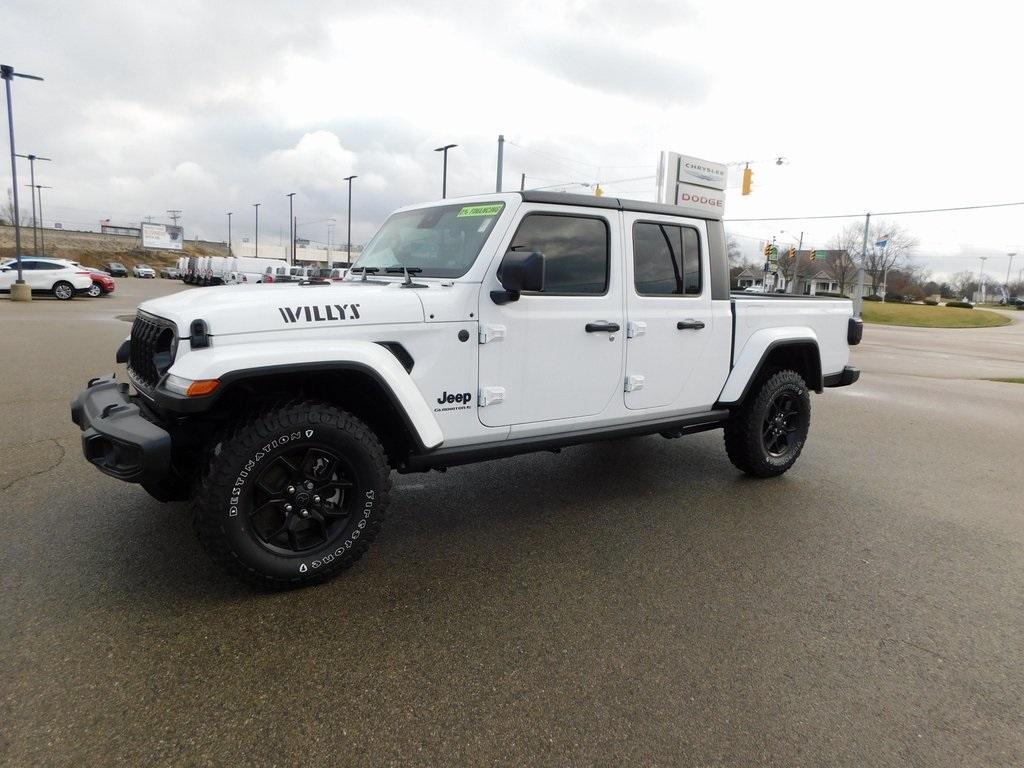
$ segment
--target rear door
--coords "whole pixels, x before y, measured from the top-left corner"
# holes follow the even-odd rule
[[[703,409],[714,402],[721,387],[720,372],[709,370],[705,360],[712,340],[717,337],[712,309],[706,223],[700,220],[627,212],[623,218],[626,247],[626,306],[628,330],[624,400],[627,408],[637,410],[669,407],[673,410]]]
[[[503,256],[510,251],[541,252],[545,255],[546,278],[543,292],[522,293],[518,301],[498,305],[490,298],[490,290],[500,287],[496,279],[500,258],[490,268],[480,300],[481,343],[479,356],[480,420],[486,426],[533,424],[596,415],[619,400],[624,352],[620,215],[617,210],[600,211],[564,205],[524,205],[520,219],[503,240],[499,252]]]

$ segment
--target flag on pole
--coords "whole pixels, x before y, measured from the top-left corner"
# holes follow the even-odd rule
[[[876,241],[875,246],[879,248],[885,248],[891,235],[887,234],[882,236]]]

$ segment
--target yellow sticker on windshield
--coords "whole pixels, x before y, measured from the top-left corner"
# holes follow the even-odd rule
[[[473,205],[463,207],[457,215],[458,218],[467,217],[473,217],[492,216],[501,212],[503,208],[503,203],[497,203],[495,204]]]

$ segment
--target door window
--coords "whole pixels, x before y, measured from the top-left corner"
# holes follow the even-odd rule
[[[528,215],[522,220],[508,250],[541,253],[545,255],[545,281],[544,294],[574,295],[600,295],[607,292],[609,277],[609,232],[607,222],[602,218],[539,213]]]
[[[636,222],[633,229],[634,282],[636,292],[641,295],[659,296],[668,295],[699,295],[702,289],[701,272],[701,257],[698,233],[694,228],[667,224],[647,222]]]

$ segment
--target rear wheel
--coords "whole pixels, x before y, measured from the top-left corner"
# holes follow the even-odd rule
[[[781,475],[795,463],[806,441],[810,420],[810,398],[807,386],[801,376],[792,370],[782,370],[762,379],[757,389],[749,395],[741,408],[734,413],[725,427],[725,444],[728,456],[734,465],[747,474],[758,477],[769,477]]]
[[[208,469],[193,499],[193,521],[202,544],[219,563],[245,580],[270,588],[288,588],[324,581],[350,565],[361,556],[379,530],[387,506],[390,487],[390,467],[380,441],[362,421],[332,405],[317,401],[300,401],[272,409],[239,425],[215,445]]]
[[[94,298],[101,296],[103,292],[101,286],[97,283],[93,282],[90,286],[87,292],[87,296]]]
[[[52,289],[53,295],[60,300],[69,300],[73,298],[75,290],[73,285],[69,282],[65,281],[60,281],[55,283]]]

